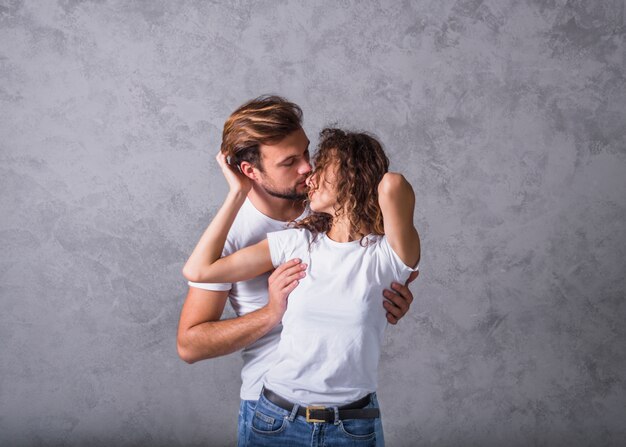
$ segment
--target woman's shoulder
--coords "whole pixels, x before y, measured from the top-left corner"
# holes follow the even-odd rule
[[[410,266],[406,265],[400,257],[395,251],[391,245],[386,235],[382,235],[377,237],[377,243],[376,245],[380,254],[397,269],[398,273],[403,274],[412,272],[418,270],[418,263],[414,266]]]

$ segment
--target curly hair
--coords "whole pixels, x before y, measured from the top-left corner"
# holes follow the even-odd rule
[[[365,133],[348,132],[334,128],[326,128],[321,131],[319,144],[313,162],[315,169],[312,175],[319,177],[331,163],[338,162],[337,178],[337,201],[334,207],[337,216],[347,213],[351,234],[360,234],[362,244],[366,235],[361,232],[362,227],[371,234],[384,235],[383,218],[378,201],[378,185],[389,167],[389,160],[379,142],[372,136]],[[305,228],[312,232],[314,241],[319,233],[329,231],[332,225],[333,218],[330,214],[321,212],[312,212],[309,216],[292,224],[297,228]]]
[[[264,95],[251,100],[241,106],[231,114],[224,125],[222,139],[221,152],[229,157],[229,163],[234,166],[238,166],[245,160],[263,171],[259,148],[260,144],[272,144],[281,140],[289,134],[301,128],[302,124],[302,112],[299,106],[279,96]]]

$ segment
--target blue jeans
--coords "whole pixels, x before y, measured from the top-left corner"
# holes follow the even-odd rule
[[[297,406],[291,413],[268,401],[265,397],[261,396],[258,401],[242,400],[240,406],[238,430],[238,447],[255,447],[306,446],[315,447],[319,446],[340,447],[346,446],[361,447],[384,447],[384,438],[381,418],[371,419],[360,419],[338,420],[334,423],[308,423],[303,416],[296,416]],[[366,408],[378,408],[378,402],[374,392],[371,402]]]

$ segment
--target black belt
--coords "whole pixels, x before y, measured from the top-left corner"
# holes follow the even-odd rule
[[[371,419],[380,417],[380,412],[378,408],[362,408],[369,404],[371,400],[370,393],[364,397],[352,403],[338,407],[338,418],[342,420],[347,419]],[[335,411],[331,408],[320,406],[311,406],[307,407],[301,406],[298,409],[297,415],[306,417],[307,422],[335,422]],[[263,388],[262,395],[269,401],[283,409],[292,412],[294,404],[283,398],[270,390]]]

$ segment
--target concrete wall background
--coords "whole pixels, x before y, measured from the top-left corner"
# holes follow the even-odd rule
[[[625,413],[626,106],[624,2],[457,0],[388,2],[325,1],[319,2],[21,1],[1,0],[0,11],[0,445],[234,445],[238,403],[239,355],[187,366],[176,357],[175,330],[186,287],[179,270],[227,190],[214,160],[225,118],[239,104],[262,93],[279,93],[300,104],[305,112],[305,128],[313,142],[326,123],[374,131],[386,145],[395,169],[402,170],[414,185],[417,197],[416,222],[423,238],[421,278],[411,287],[417,299],[406,319],[388,330],[379,391],[389,446],[592,445],[618,446],[626,444]]]

